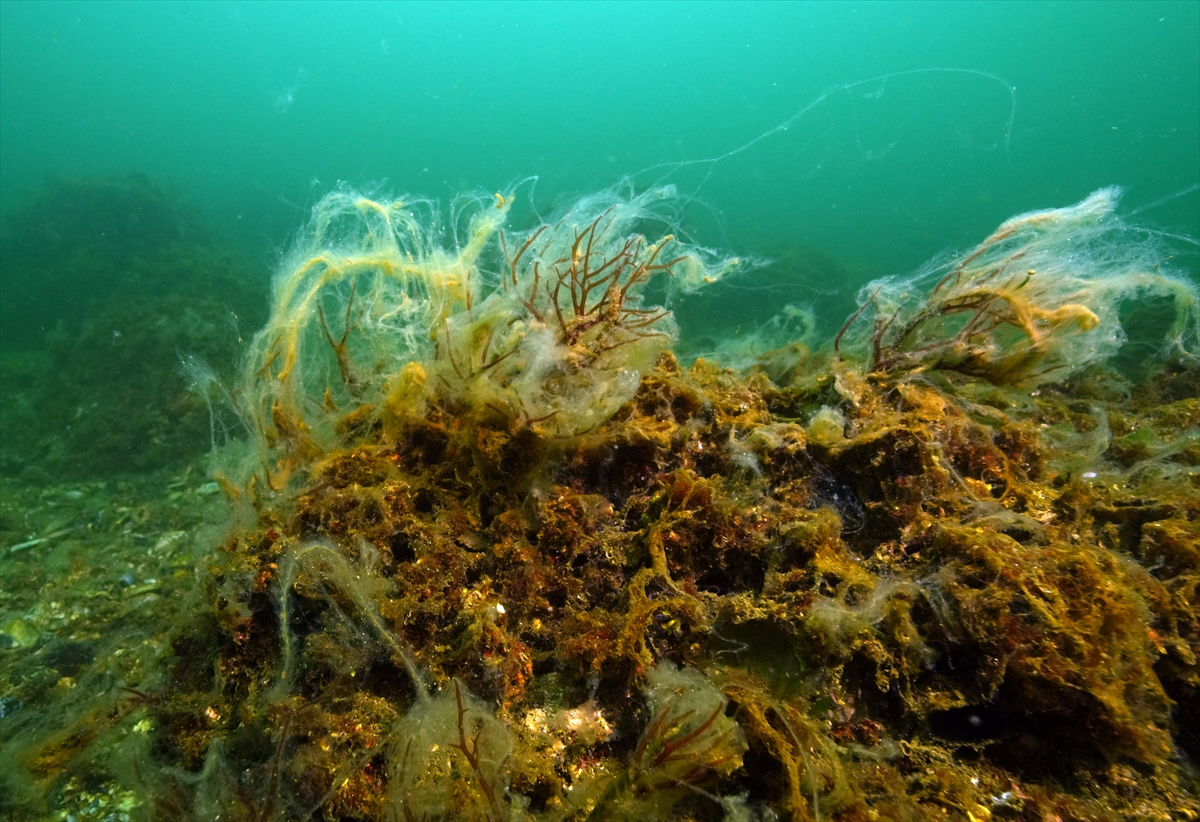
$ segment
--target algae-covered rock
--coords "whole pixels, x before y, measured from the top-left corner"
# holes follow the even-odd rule
[[[1100,362],[1078,371],[1063,361],[1099,328],[1105,345],[1117,339],[1116,315],[1087,301],[1112,289],[1063,291],[1003,269],[1025,245],[1049,262],[1062,226],[1103,224],[1105,198],[1012,220],[930,288],[895,305],[868,291],[877,320],[863,333],[851,317],[845,347],[735,371],[706,358],[682,366],[671,353],[670,311],[652,300],[670,276],[700,281],[730,264],[663,236],[643,238],[654,199],[608,193],[524,233],[505,229],[506,197],[480,204],[457,243],[440,234],[419,206],[379,202],[336,191],[276,280],[272,317],[252,347],[235,404],[254,437],[249,458],[227,460],[219,480],[238,515],[205,564],[202,595],[175,637],[162,688],[121,704],[129,716],[153,724],[140,770],[92,765],[97,777],[134,786],[151,818],[599,820],[604,819],[1114,819],[1199,813],[1192,762],[1196,750],[1200,486],[1188,445],[1194,437],[1191,290],[1164,275],[1158,292],[1179,297],[1171,358],[1133,389]]]

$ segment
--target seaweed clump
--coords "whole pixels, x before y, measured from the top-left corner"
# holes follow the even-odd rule
[[[868,332],[851,336],[869,337],[869,357],[872,371],[897,373],[934,369],[982,377],[994,384],[1019,384],[1029,389],[1047,380],[1061,381],[1091,363],[1108,361],[1126,340],[1117,312],[1122,301],[1168,299],[1175,309],[1163,336],[1165,347],[1187,358],[1196,356],[1196,295],[1194,286],[1183,280],[1159,275],[1156,264],[1129,239],[1118,240],[1112,235],[1129,231],[1113,214],[1120,190],[1107,187],[1071,207],[1029,212],[1007,220],[974,250],[944,269],[935,266],[915,280],[886,281],[869,285],[861,296],[861,308],[849,319],[834,344],[869,312],[876,319]],[[928,293],[914,286],[937,275],[938,279]]]
[[[661,199],[606,193],[522,234],[502,229],[510,198],[498,195],[440,235],[417,208],[338,191],[317,208],[310,233],[276,278],[272,313],[245,366],[238,402],[258,445],[220,480],[242,517],[209,564],[204,609],[176,638],[174,667],[161,697],[144,705],[156,763],[139,771],[150,818],[375,819],[1121,819],[1136,814],[1200,813],[1196,797],[1200,552],[1200,413],[1193,288],[1128,257],[1112,236],[1090,238],[1125,284],[1065,264],[1072,250],[1046,232],[1045,225],[1104,225],[1111,192],[1067,209],[1012,220],[919,296],[892,297],[887,283],[874,285],[834,346],[794,367],[735,372],[703,359],[683,368],[672,354],[672,315],[650,297],[716,280],[735,265],[661,235],[645,240]],[[1150,378],[1133,387],[1101,362],[1121,339],[1114,295],[1171,294],[1168,352]]]

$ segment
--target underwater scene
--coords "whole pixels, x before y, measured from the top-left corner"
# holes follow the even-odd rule
[[[1200,820],[1200,3],[482,3],[28,2],[0,2],[0,818],[22,821],[526,821]]]

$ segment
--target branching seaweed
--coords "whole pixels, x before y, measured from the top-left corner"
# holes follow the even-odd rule
[[[603,326],[606,332],[599,350],[609,350],[640,337],[670,335],[652,328],[670,314],[669,310],[639,308],[638,291],[658,272],[670,274],[673,266],[687,259],[686,253],[667,261],[660,261],[663,249],[675,239],[668,234],[656,243],[648,244],[643,236],[635,235],[611,244],[605,242],[605,235],[613,225],[615,205],[604,211],[582,230],[575,229],[569,255],[548,261],[544,253],[553,247],[553,237],[562,227],[542,226],[532,233],[512,257],[508,259],[506,239],[501,231],[501,239],[510,273],[503,281],[505,290],[522,291],[521,302],[536,321],[558,323],[560,345],[575,346],[591,329]],[[552,238],[530,262],[521,262],[524,256],[548,228]],[[543,265],[551,271],[543,277]]]
[[[693,718],[695,710],[691,709],[674,713],[674,704],[668,704],[656,717],[639,742],[635,755],[634,770],[637,779],[649,779],[656,771],[666,777],[654,786],[661,788],[672,786],[679,782],[696,783],[731,760],[733,753],[723,748],[737,727],[731,725],[719,731],[714,729],[725,706],[722,702],[714,708],[705,719],[697,724]]]
[[[649,671],[646,695],[653,714],[633,753],[627,770],[609,783],[589,819],[663,818],[684,795],[694,792],[719,800],[699,787],[711,779],[738,770],[746,745],[740,726],[725,714],[727,700],[698,670],[679,668],[665,660]]]
[[[396,730],[396,755],[389,784],[389,803],[399,817],[409,820],[425,819],[484,820],[496,822],[507,817],[504,793],[507,786],[506,765],[514,744],[512,735],[482,701],[473,696],[456,680],[432,697],[420,701],[398,724]]]
[[[684,271],[680,289],[693,288],[697,280],[715,280],[736,263],[727,260],[719,270],[703,261],[698,251],[683,246],[668,259],[667,247],[676,242],[670,233],[651,243],[635,229],[647,218],[646,207],[653,197],[643,196],[614,202],[609,197],[583,201],[555,223],[547,223],[519,236],[499,231],[499,246],[503,262],[497,288],[470,310],[450,315],[438,329],[435,365],[446,365],[438,376],[449,392],[478,409],[490,408],[547,436],[568,437],[593,429],[633,395],[642,375],[675,336],[675,326],[668,308],[645,304],[643,290],[656,276]]]
[[[652,244],[636,229],[657,218],[649,206],[673,195],[669,189],[638,196],[612,192],[582,201],[557,220],[516,235],[500,230],[513,198],[477,199],[453,212],[455,226],[470,213],[465,237],[447,231],[430,204],[379,201],[337,189],[316,206],[308,232],[275,278],[271,319],[255,339],[239,393],[240,412],[276,460],[264,467],[268,487],[283,488],[298,466],[341,443],[347,414],[360,426],[422,403],[410,379],[400,404],[394,378],[414,363],[431,377],[426,394],[462,407],[493,411],[550,436],[567,436],[596,427],[633,394],[641,375],[676,335],[669,309],[643,303],[643,288],[658,275],[680,272],[679,289],[686,291],[717,279],[737,265],[736,259],[710,266],[699,251],[682,246],[668,260],[666,247],[676,242],[670,233]]]
[[[464,723],[467,711],[464,707],[461,687],[457,679],[453,681],[457,718],[458,741],[450,745],[460,751],[470,766],[478,786],[485,796],[493,812],[499,817],[499,807],[495,785],[492,778],[484,772],[480,756],[480,737],[486,727],[482,724],[478,725],[469,738]]]
[[[1090,363],[1110,356],[1126,339],[1116,312],[1120,301],[1138,294],[1161,295],[1173,299],[1176,314],[1165,335],[1169,346],[1188,353],[1195,340],[1197,292],[1191,284],[1157,271],[1146,250],[1134,247],[1112,213],[1120,191],[1104,188],[1073,207],[1025,213],[1007,221],[971,252],[952,265],[923,296],[914,282],[886,280],[869,285],[862,293],[859,309],[850,317],[835,339],[835,350],[863,348],[871,371],[883,377],[926,370],[955,371],[1001,384],[1035,385],[1045,380],[1063,380]]]

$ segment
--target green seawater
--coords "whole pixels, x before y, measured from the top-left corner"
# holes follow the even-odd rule
[[[236,406],[237,367],[267,316],[270,281],[324,196],[341,188],[380,201],[430,199],[443,226],[422,226],[452,243],[495,191],[516,195],[507,219],[513,237],[552,219],[582,197],[617,187],[613,202],[673,186],[659,229],[691,248],[748,261],[737,274],[674,303],[681,357],[728,354],[765,325],[816,350],[834,338],[872,280],[910,277],[931,261],[955,260],[1015,214],[1070,206],[1111,185],[1123,189],[1115,215],[1130,227],[1128,246],[1172,276],[1200,284],[1200,2],[421,2],[0,2],[0,758],[21,759],[20,775],[0,775],[0,818],[172,818],[144,800],[170,782],[166,772],[197,752],[161,751],[148,718],[162,707],[179,628],[210,608],[201,590],[214,550],[237,526],[208,458],[248,435]],[[1052,442],[1075,443],[1083,468],[1132,475],[1139,461],[1169,464],[1162,516],[1196,522],[1195,353],[1132,411],[1115,411],[1139,379],[1155,371],[1169,299],[1143,304],[1130,299],[1119,316],[1132,342],[1113,360],[1128,383],[1081,380],[1063,391],[1061,417],[1042,411]],[[280,817],[269,772],[275,736],[254,750],[253,819]],[[1195,802],[1196,733],[1180,734],[1200,708],[1192,694],[1175,729],[1184,794]],[[790,698],[809,658],[794,648],[776,686]],[[861,515],[849,490],[817,488],[848,523]],[[118,757],[81,742],[74,729],[95,725]],[[809,702],[832,716],[853,715],[832,691]],[[164,769],[136,791],[139,756]],[[350,307],[330,318],[330,341],[352,322]],[[1031,409],[980,392],[979,407]],[[989,811],[1000,819],[1014,806],[995,800]],[[833,377],[804,389],[819,397]]]
[[[736,298],[746,320],[784,299],[813,302],[841,318],[856,287],[878,276],[908,272],[946,249],[967,248],[1011,214],[1074,203],[1104,185],[1126,186],[1125,213],[1186,192],[1144,212],[1142,222],[1195,238],[1200,224],[1200,6],[1194,2],[1013,3],[358,3],[5,3],[0,6],[0,207],[8,210],[48,175],[88,178],[136,171],[175,188],[206,211],[225,239],[242,242],[263,257],[286,242],[317,198],[339,182],[448,200],[461,192],[496,191],[536,174],[520,195],[539,210],[631,177],[640,188],[671,182],[696,199],[683,224],[702,244],[782,259],[793,246],[812,250],[832,262],[839,278],[781,271],[763,283],[774,291]],[[785,122],[789,126],[718,162],[680,165],[727,155]],[[1195,254],[1177,263],[1195,274]]]

